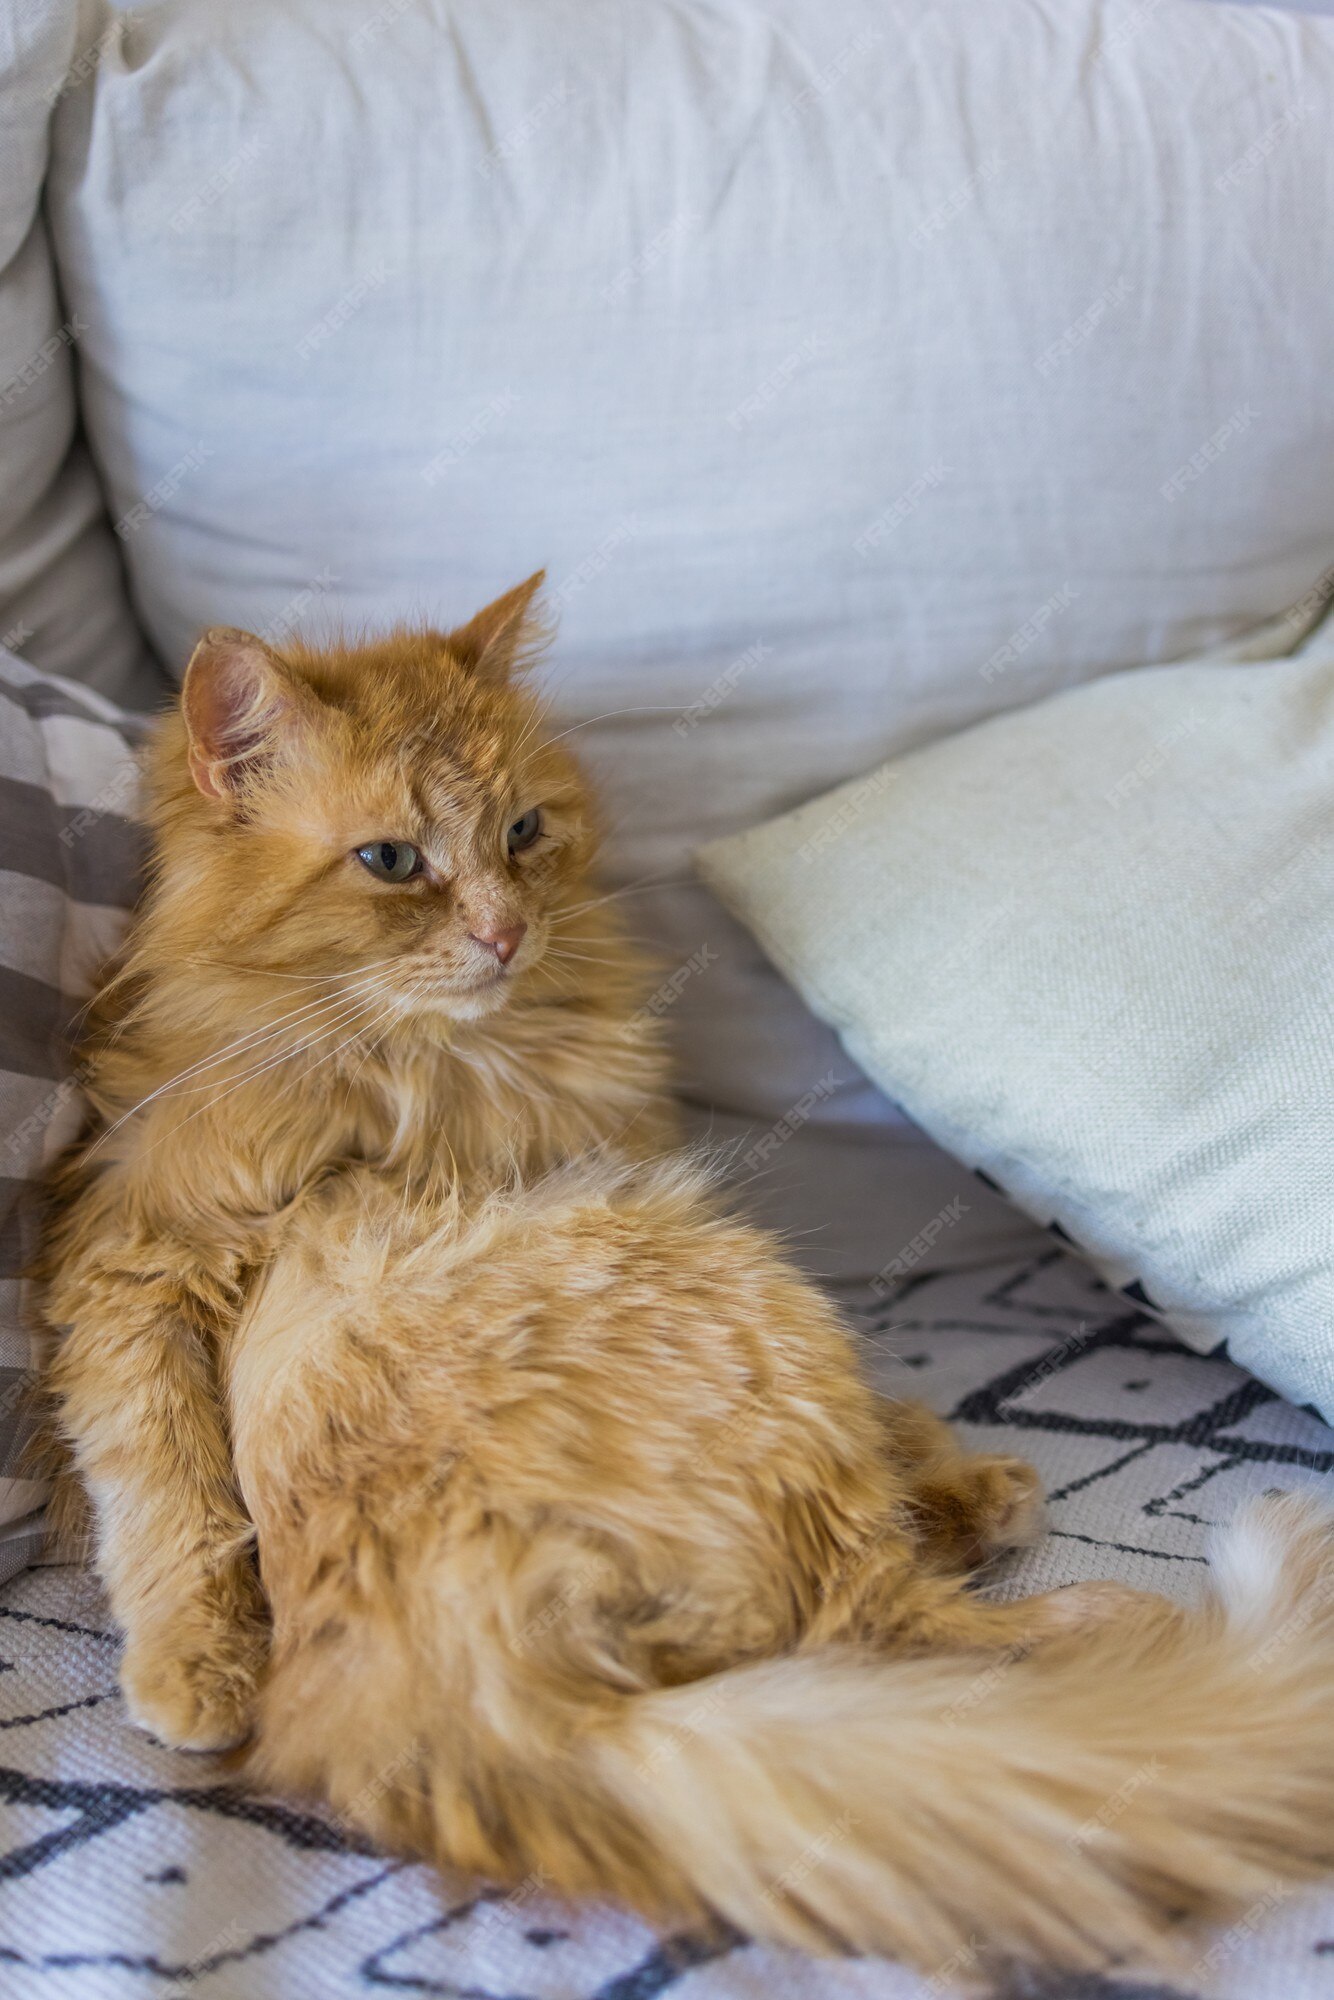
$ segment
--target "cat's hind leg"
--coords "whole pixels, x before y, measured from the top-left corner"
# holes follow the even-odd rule
[[[1025,1461],[1013,1456],[976,1454],[966,1451],[949,1425],[924,1405],[879,1398],[878,1411],[888,1457],[907,1489],[906,1502],[923,1557],[934,1567],[951,1572],[977,1567],[1004,1551],[1030,1545],[1040,1538],[1045,1526],[1045,1507],[1039,1474]]]

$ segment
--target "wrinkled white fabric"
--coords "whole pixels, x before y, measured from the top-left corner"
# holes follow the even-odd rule
[[[69,675],[122,700],[150,700],[161,690],[129,606],[97,479],[78,435],[74,359],[87,323],[60,298],[42,206],[50,125],[81,53],[77,8],[58,4],[0,5],[0,645],[46,671]]]
[[[561,633],[542,680],[609,793],[613,882],[636,890],[624,906],[673,970],[698,960],[668,1008],[694,1095],[768,1124],[811,1093],[839,1054],[688,872],[689,848],[798,803],[889,754],[1104,670],[1186,654],[1296,600],[1334,557],[1334,378],[1328,366],[1328,272],[1334,262],[1334,26],[1316,19],[1162,0],[581,0],[161,0],[134,8],[56,109],[50,207],[67,305],[89,323],[79,343],[84,410],[138,603],[160,652],[178,671],[200,626],[221,619],[272,633],[418,616],[449,622],[545,562]],[[882,1123],[894,1114],[850,1069],[810,1124]]]

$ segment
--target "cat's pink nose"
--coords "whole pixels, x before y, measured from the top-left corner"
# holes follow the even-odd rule
[[[520,922],[504,927],[488,927],[469,934],[473,940],[493,952],[502,965],[507,964],[515,955],[527,932],[527,923]]]

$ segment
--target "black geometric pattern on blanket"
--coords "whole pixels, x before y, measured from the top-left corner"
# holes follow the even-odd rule
[[[171,1755],[126,1728],[115,1686],[116,1641],[88,1576],[51,1566],[20,1577],[0,1592],[0,1994],[11,2000],[337,2000],[356,1995],[448,1995],[460,2000],[652,2000],[674,1987],[688,2000],[926,2000],[946,1987],[884,1962],[818,1962],[725,1936],[660,1938],[618,1909],[565,1906],[534,1882],[509,1898],[376,1856],[318,1815],[225,1790],[206,1761]],[[1252,1492],[1276,1485],[1334,1486],[1334,1433],[1219,1359],[1189,1353],[1062,1251],[1028,1263],[907,1280],[885,1301],[848,1287],[842,1302],[866,1332],[870,1371],[883,1389],[918,1396],[955,1417],[975,1445],[1022,1451],[1041,1467],[1051,1495],[1051,1534],[995,1579],[1007,1595],[1104,1574],[1187,1596],[1198,1580],[1205,1531]],[[1334,1993],[1334,1892],[1271,1899],[1209,1945],[1177,1984],[1127,1970],[1105,1978],[1020,1978],[1004,2000],[1307,2000]]]

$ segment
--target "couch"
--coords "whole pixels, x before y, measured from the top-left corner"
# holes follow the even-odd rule
[[[1085,679],[1235,644],[1291,613],[1294,635],[1326,601],[1334,552],[1334,388],[1325,335],[1334,217],[1334,24],[1297,13],[1173,0],[817,0],[309,0],[151,0],[130,10],[33,0],[0,18],[0,537],[0,693],[58,762],[71,711],[93,730],[162,701],[204,624],[244,624],[271,639],[412,618],[449,623],[544,562],[560,630],[543,675],[609,798],[607,877],[659,952],[691,1124],[732,1151],[740,1203],[781,1228],[862,1329],[876,1380],[949,1412],[977,1442],[1031,1454],[1052,1491],[1052,1534],[992,1581],[1010,1592],[1103,1574],[1188,1593],[1206,1528],[1252,1490],[1334,1471],[1331,1432],[1223,1360],[1189,1353],[919,1133],[863,1076],[690,872],[694,847],[801,801],[894,753]],[[131,1736],[115,1695],[115,1644],[86,1573],[37,1559],[0,1597],[0,1992],[270,2000],[376,1992],[642,1996],[687,1982],[712,2000],[762,1989],[914,2000],[968,1976],[958,1964],[927,1983],[889,1965],[818,1965],[727,1937],[656,1937],[622,1914],[446,1883],[360,1850],[319,1816],[229,1792],[215,1773]],[[1334,1900],[1317,1894],[1253,1911],[1169,1990],[1214,1999],[1323,1993]],[[1022,1983],[1034,1997],[1103,2000],[1169,1991],[1129,1968],[1100,1980]],[[133,800],[92,787],[64,804],[94,817],[89,853],[122,838]],[[103,937],[114,894],[66,889],[68,934]],[[74,958],[43,978],[74,1005],[89,974]],[[36,1493],[22,1493],[15,1550],[37,1552]]]

